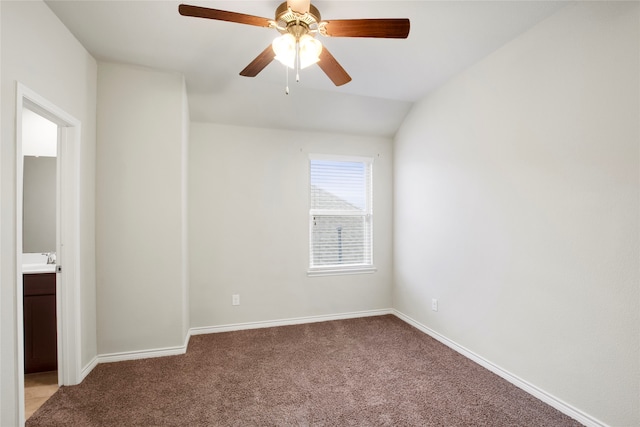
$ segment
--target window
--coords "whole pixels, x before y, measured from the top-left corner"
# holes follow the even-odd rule
[[[368,158],[311,156],[310,163],[310,257],[309,275],[313,275],[373,272],[372,239],[372,160]]]

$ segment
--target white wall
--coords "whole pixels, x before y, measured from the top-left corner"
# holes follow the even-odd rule
[[[383,138],[357,137],[346,135],[247,128],[200,123],[191,123],[189,174],[189,191],[191,318],[191,327],[206,327],[256,321],[266,321],[391,308],[391,164],[391,140]],[[308,218],[309,204],[308,171],[309,153],[319,153],[368,156],[374,157],[374,262],[379,271],[373,274],[324,277],[307,277],[309,237]],[[231,306],[231,294],[240,294],[240,306]]]
[[[82,122],[80,188],[80,273],[79,282],[81,289],[81,364],[86,365],[96,354],[95,318],[94,187],[95,141],[96,62],[61,23],[44,3],[39,1],[23,2],[1,1],[0,5],[1,15],[1,113],[0,170],[0,233],[1,237],[0,256],[0,299],[2,318],[0,329],[0,359],[2,363],[0,373],[0,426],[18,425],[17,402],[16,319],[16,179],[16,128],[16,83],[20,82]]]
[[[639,3],[579,2],[569,6],[495,52],[416,105],[395,140],[394,305],[399,311],[592,417],[613,426],[640,425],[639,210]],[[439,312],[430,311],[431,298],[439,299]]]
[[[182,346],[187,332],[185,309],[187,309],[184,240],[185,202],[183,181],[186,177],[184,160],[188,121],[184,99],[186,95],[183,75],[118,64],[100,62],[98,72],[98,117],[96,182],[96,251],[98,260],[96,274],[98,301],[98,350],[101,355]]]

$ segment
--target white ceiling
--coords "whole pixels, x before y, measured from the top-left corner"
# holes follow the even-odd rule
[[[188,0],[178,1],[48,0],[47,4],[96,59],[134,64],[183,73],[186,79],[192,120],[249,126],[393,136],[413,103],[458,73],[503,45],[564,6],[567,2],[545,1],[314,1],[324,20],[359,18],[409,18],[412,24],[409,38],[405,40],[350,38],[321,38],[322,42],[352,77],[354,81],[336,88],[316,65],[301,71],[301,81],[296,84],[290,72],[290,95],[285,95],[285,68],[275,60],[255,78],[240,77],[238,73],[279,35],[275,30],[233,23],[180,16],[177,5],[184,3],[272,18],[279,1],[218,1]]]

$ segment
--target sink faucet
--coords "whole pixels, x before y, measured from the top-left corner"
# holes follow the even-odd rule
[[[56,264],[56,253],[54,252],[50,252],[48,253],[42,253],[42,255],[46,255],[47,257],[47,264]]]

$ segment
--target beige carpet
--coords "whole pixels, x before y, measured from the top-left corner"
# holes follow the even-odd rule
[[[192,337],[186,355],[98,365],[81,385],[62,388],[29,419],[26,426],[378,426],[576,426],[580,424],[410,326],[393,316],[367,318],[197,336]]]

